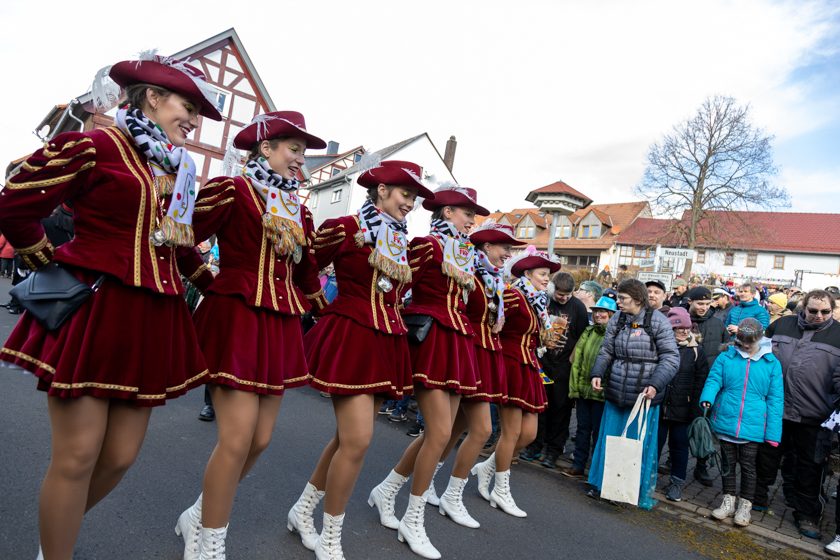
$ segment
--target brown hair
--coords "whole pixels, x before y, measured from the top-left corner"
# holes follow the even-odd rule
[[[378,202],[378,189],[379,183],[375,186],[368,187],[367,192],[367,198],[375,204]],[[385,185],[388,192],[390,193],[397,186],[393,185]]]
[[[831,309],[834,309],[836,305],[836,298],[829,292],[825,290],[818,289],[810,291],[805,295],[801,301],[803,307],[807,307],[808,304],[811,299],[828,300]]]
[[[248,160],[253,160],[257,159],[262,156],[260,149],[261,144],[263,140],[260,140],[253,145],[248,156]],[[271,150],[275,150],[281,142],[289,138],[284,136],[282,137],[277,137],[266,140],[270,143],[269,144]]]
[[[159,86],[145,83],[137,83],[126,86],[125,93],[126,98],[124,103],[145,112],[145,108],[147,104],[146,90],[150,89],[161,97],[165,98],[172,94],[172,92]]]
[[[628,279],[621,282],[618,286],[617,291],[628,295],[638,304],[645,308],[649,307],[647,296],[647,288],[642,282],[636,279]]]

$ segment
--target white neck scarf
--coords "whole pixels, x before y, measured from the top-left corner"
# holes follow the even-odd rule
[[[196,166],[185,147],[173,147],[164,131],[144,114],[140,109],[128,106],[118,110],[115,121],[118,128],[127,134],[148,159],[151,164],[152,171],[162,185],[162,194],[171,196],[166,214],[152,235],[151,240],[155,245],[184,246],[195,246],[192,222],[196,193],[195,183]],[[164,178],[176,173],[174,184]]]
[[[408,262],[407,241],[407,223],[396,219],[377,208],[372,201],[367,200],[359,210],[360,232],[363,244],[373,245],[373,249],[369,258],[369,264],[390,278],[406,283],[411,282],[411,269]]]
[[[301,203],[296,193],[299,183],[296,179],[287,180],[270,168],[266,159],[261,156],[257,158],[249,160],[243,170],[243,174],[251,180],[257,193],[264,200],[266,209],[262,219],[267,238],[272,242],[275,252],[279,255],[299,254],[306,241],[303,229]]]
[[[459,232],[452,223],[444,220],[439,219],[431,221],[431,234],[443,243],[443,259],[442,270],[444,274],[454,279],[465,290],[472,291],[475,287],[474,275],[475,271],[475,248],[466,234]]]
[[[497,322],[503,321],[504,317],[504,300],[503,295],[505,284],[503,277],[503,269],[495,266],[490,261],[486,254],[480,250],[476,250],[476,271],[483,281],[484,285],[485,296],[497,306],[496,310]]]
[[[529,279],[523,275],[513,282],[513,286],[521,290],[530,305],[537,315],[542,329],[550,330],[553,325],[547,310],[548,300],[548,294],[544,291],[537,291]]]

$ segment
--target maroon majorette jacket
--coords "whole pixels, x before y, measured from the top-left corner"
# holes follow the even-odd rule
[[[518,289],[509,288],[504,291],[505,321],[501,334],[502,351],[505,356],[520,363],[539,369],[539,365],[536,354],[537,345],[540,340],[540,330],[538,317],[524,296]]]
[[[71,132],[58,135],[26,160],[17,174],[10,178],[0,195],[0,228],[28,266],[34,270],[51,261],[113,275],[125,285],[144,288],[166,295],[177,295],[183,292],[179,271],[179,265],[195,272],[194,280],[199,289],[212,279],[195,248],[172,248],[154,245],[150,240],[155,224],[155,216],[163,216],[163,210],[146,157],[138,151],[132,140],[115,126],[83,133]],[[55,250],[48,241],[40,221],[66,200],[73,200],[75,237]]]
[[[463,299],[463,289],[455,280],[442,272],[443,254],[443,246],[439,240],[432,236],[414,238],[409,245],[410,262],[412,270],[412,301],[405,311],[405,315],[430,315],[441,325],[466,336],[473,336],[473,330],[466,313],[466,305]]]
[[[498,333],[494,334],[490,322],[491,316],[491,312],[488,305],[490,301],[485,295],[483,279],[477,274],[475,276],[476,288],[470,295],[466,307],[466,312],[475,335],[474,336],[474,344],[492,352],[501,350],[502,346],[500,338]]]
[[[370,245],[357,243],[356,234],[360,229],[358,217],[353,215],[325,221],[317,232],[314,244],[317,264],[322,268],[333,262],[338,288],[338,294],[334,301],[321,311],[322,315],[335,314],[346,317],[361,325],[387,334],[404,335],[407,331],[399,309],[403,296],[408,289],[407,285],[392,279],[393,290],[384,293],[376,287],[383,274],[369,264],[368,259],[373,249]]]
[[[219,273],[204,293],[242,296],[249,305],[289,315],[302,315],[310,309],[310,300],[323,300],[317,307],[325,305],[312,246],[314,230],[311,214],[305,206],[301,208],[304,233],[308,244],[302,248],[301,262],[295,263],[292,255],[277,255],[264,232],[262,216],[265,212],[265,203],[245,177],[219,177],[209,181],[198,193],[193,220],[196,239],[205,239],[217,233],[221,261]]]

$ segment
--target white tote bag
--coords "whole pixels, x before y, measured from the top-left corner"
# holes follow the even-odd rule
[[[601,492],[602,499],[638,505],[640,487],[644,440],[646,435],[648,414],[650,407],[650,401],[642,393],[638,397],[628,418],[622,434],[618,436],[607,436],[605,444],[605,459]],[[637,432],[639,439],[628,438],[627,433],[629,428],[635,420],[637,424]]]

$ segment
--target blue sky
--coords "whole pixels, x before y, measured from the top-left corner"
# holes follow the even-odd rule
[[[0,20],[12,23],[0,37],[0,59],[11,86],[0,90],[4,134],[0,136],[0,161],[10,161],[39,147],[31,131],[53,105],[85,93],[97,69],[153,47],[168,55],[234,26],[278,107],[303,111],[310,130],[347,148],[361,144],[374,150],[426,131],[441,150],[451,134],[459,139],[454,174],[463,185],[478,188],[480,202],[494,210],[525,206],[524,196],[531,190],[561,179],[599,202],[629,201],[642,175],[647,148],[678,122],[690,116],[708,95],[730,95],[752,107],[754,122],[776,138],[774,144],[779,183],[789,187],[793,211],[839,211],[840,175],[840,3],[833,1],[708,0],[699,2],[601,0],[597,1],[527,0],[513,4],[499,0],[427,0],[419,4],[377,0],[305,2],[257,2],[243,6],[215,0],[186,0],[133,14],[150,24],[127,31],[124,9],[100,0],[89,0],[83,7],[58,0],[7,0],[0,5]]]

